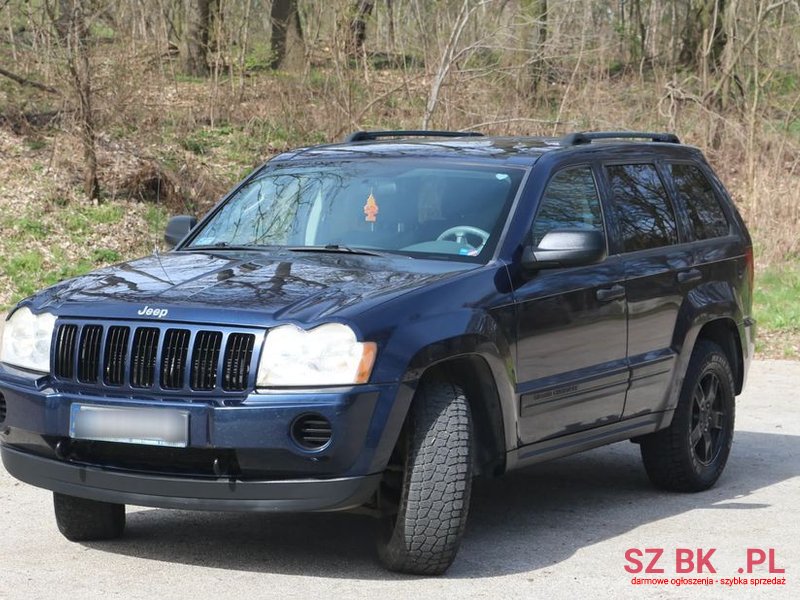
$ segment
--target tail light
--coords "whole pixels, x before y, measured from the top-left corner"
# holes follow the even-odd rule
[[[751,293],[752,293],[754,284],[754,255],[752,246],[745,249],[745,267],[747,271],[746,277],[747,275],[748,286]]]

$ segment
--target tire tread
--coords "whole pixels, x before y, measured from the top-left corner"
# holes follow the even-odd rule
[[[469,504],[472,472],[471,421],[468,402],[461,388],[444,379],[428,379],[423,384],[415,398],[409,423],[409,446],[404,485],[406,492],[402,496],[396,523],[388,540],[379,544],[379,556],[389,569],[412,574],[435,575],[443,573],[455,558],[465,527]]]

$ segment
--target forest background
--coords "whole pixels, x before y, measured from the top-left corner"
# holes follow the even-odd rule
[[[762,356],[800,359],[800,0],[127,0],[0,0],[0,310],[55,281],[160,248],[165,221],[173,214],[202,214],[249,171],[276,153],[296,146],[340,140],[351,131],[365,129],[450,129],[501,135],[560,135],[578,130],[667,130],[704,151],[730,191],[753,234],[756,248],[759,351]]]

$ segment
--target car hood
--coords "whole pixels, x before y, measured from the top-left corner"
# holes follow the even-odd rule
[[[462,263],[412,259],[405,257],[384,257],[322,253],[200,252],[181,251],[147,257],[96,271],[58,284],[37,295],[31,302],[33,310],[48,310],[62,316],[104,318],[147,319],[266,326],[276,322],[293,321],[306,324],[332,317],[347,319],[379,303],[476,266]]]

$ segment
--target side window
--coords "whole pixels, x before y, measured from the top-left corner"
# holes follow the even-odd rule
[[[615,215],[619,226],[624,251],[628,252],[676,244],[678,240],[675,213],[654,164],[609,165],[607,169]]]
[[[668,168],[671,174],[679,198],[686,208],[696,239],[705,239],[724,236],[729,233],[729,225],[724,213],[710,183],[700,169],[692,165],[682,164],[669,164]]]
[[[594,178],[590,166],[567,167],[556,173],[547,185],[533,227],[533,244],[538,245],[546,233],[554,229],[577,228],[604,230],[601,209]]]

